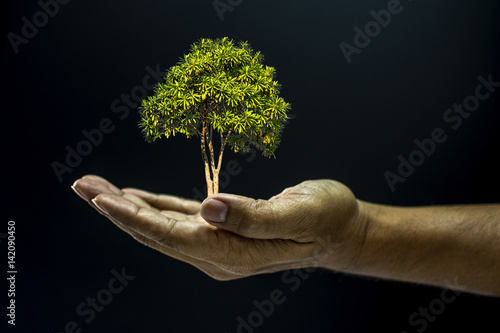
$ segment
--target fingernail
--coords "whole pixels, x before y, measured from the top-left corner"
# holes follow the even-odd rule
[[[71,186],[72,190],[80,197],[84,199],[85,199],[85,198],[81,192],[76,188],[75,184]]]
[[[94,198],[95,199],[92,199],[93,204],[103,213],[106,214],[108,214],[107,210],[105,209],[96,202],[98,201]]]
[[[206,220],[213,222],[221,223],[225,221],[227,213],[228,207],[224,202],[214,199],[207,199],[202,205],[200,212],[201,216]]]

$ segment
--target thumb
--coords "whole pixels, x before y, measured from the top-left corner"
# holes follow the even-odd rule
[[[307,204],[302,196],[286,196],[280,197],[270,200],[254,199],[236,195],[219,193],[208,197],[202,204],[200,210],[200,215],[209,223],[222,229],[227,230],[248,238],[265,239],[294,239],[301,236],[299,231],[308,229],[304,224],[307,217]]]

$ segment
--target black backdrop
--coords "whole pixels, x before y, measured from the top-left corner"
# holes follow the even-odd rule
[[[215,282],[196,269],[140,245],[86,205],[69,189],[74,180],[88,173],[99,174],[121,187],[130,186],[192,198],[205,184],[197,140],[178,137],[147,144],[137,128],[138,113],[122,99],[125,95],[141,96],[144,78],[155,68],[168,69],[201,37],[214,38],[227,36],[235,40],[246,40],[265,55],[265,63],[276,68],[284,99],[292,103],[292,116],[274,160],[226,153],[225,163],[236,160],[242,172],[227,178],[221,191],[265,199],[305,179],[332,178],[347,184],[361,200],[397,205],[424,205],[499,202],[499,90],[473,106],[479,76],[500,82],[498,25],[500,5],[497,1],[448,1],[404,0],[397,6],[397,1],[283,1],[217,1],[231,9],[219,15],[213,1],[95,0],[48,2],[52,17],[40,13],[43,2],[7,0],[3,5],[1,80],[3,130],[1,247],[2,271],[7,275],[7,221],[16,221],[16,326],[6,325],[7,285],[2,287],[2,323],[12,332],[238,332],[238,316],[258,327],[239,329],[243,332],[448,332],[474,324],[477,332],[497,324],[499,300],[463,293],[449,303],[442,302],[442,289],[345,275],[328,271],[277,273],[228,282]],[[442,128],[448,137],[392,192],[383,174],[387,171],[397,173],[399,154],[406,158],[417,148],[414,141],[428,139],[435,128]],[[54,162],[64,164],[69,149],[85,149],[85,133],[99,127],[104,118],[111,128],[82,160],[72,159],[72,170],[56,176]],[[466,100],[475,111],[454,130],[443,118],[447,109]],[[263,302],[277,288],[287,300],[275,307],[272,315],[259,317],[254,301]],[[372,14],[390,6],[394,13],[378,31]],[[130,276],[123,289],[109,283],[118,272]],[[339,45],[359,45],[349,64]],[[92,313],[86,299],[98,296],[105,305]],[[368,25],[370,41],[355,38],[355,26],[363,30]],[[426,318],[420,311],[430,306],[437,315]]]

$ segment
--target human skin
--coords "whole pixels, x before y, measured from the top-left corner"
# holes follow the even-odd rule
[[[99,212],[139,242],[169,256],[193,265],[215,279],[225,281],[259,274],[306,267],[313,265],[344,273],[431,285],[491,296],[500,296],[500,204],[412,207],[398,207],[371,203],[357,199],[347,186],[332,180],[311,180],[298,184],[267,200],[257,199],[222,193],[213,195],[202,202],[130,188],[120,189],[99,176],[89,175],[76,181],[72,187],[77,194]]]

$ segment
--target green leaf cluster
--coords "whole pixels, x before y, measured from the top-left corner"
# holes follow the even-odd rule
[[[276,70],[272,67],[263,65],[263,55],[259,52],[254,52],[247,41],[236,43],[226,37],[221,39],[202,39],[192,45],[189,53],[183,56],[176,65],[168,70],[164,81],[155,87],[155,94],[142,101],[140,108],[140,126],[146,139],[150,142],[163,136],[168,137],[181,133],[189,137],[202,134],[204,126],[216,131],[234,151],[248,151],[252,145],[263,151],[264,156],[272,156],[280,141],[281,132],[288,117],[287,113],[292,107],[279,96],[281,85],[275,80]]]

